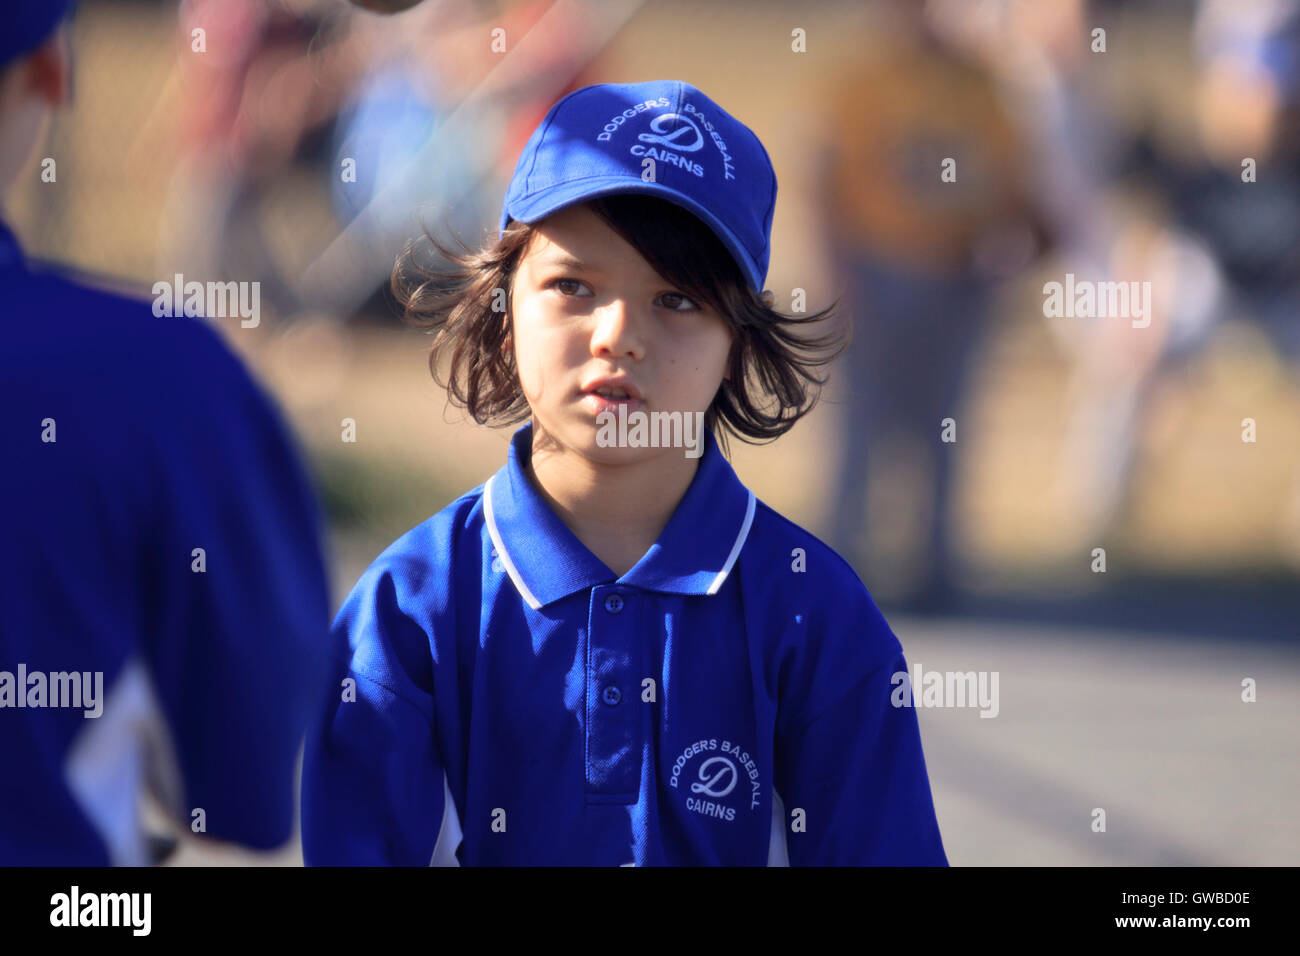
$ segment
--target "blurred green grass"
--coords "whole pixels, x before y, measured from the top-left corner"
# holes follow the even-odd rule
[[[423,521],[468,490],[454,486],[438,474],[375,457],[361,457],[345,452],[318,448],[312,448],[310,465],[325,515],[331,526],[342,533],[392,539]]]

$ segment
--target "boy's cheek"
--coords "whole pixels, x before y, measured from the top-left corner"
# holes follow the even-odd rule
[[[517,359],[520,376],[520,387],[526,401],[534,409],[547,403],[559,403],[564,397],[564,378],[547,361],[545,355],[521,347]]]

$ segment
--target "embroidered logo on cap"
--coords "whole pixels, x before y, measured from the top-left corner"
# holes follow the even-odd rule
[[[652,109],[669,105],[668,101],[661,97],[657,100],[647,100],[610,118],[596,137],[599,142],[612,143],[617,134],[639,116],[649,116],[648,129],[637,132],[637,142],[629,147],[629,152],[639,159],[647,158],[685,170],[700,178],[705,177],[705,166],[698,162],[681,154],[699,152],[710,139],[716,148],[724,180],[736,180],[735,167],[725,141],[705,115],[692,103],[684,104],[682,112],[669,111],[648,115]]]

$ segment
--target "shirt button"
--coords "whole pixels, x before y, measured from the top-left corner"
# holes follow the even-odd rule
[[[619,613],[623,608],[624,602],[620,595],[613,593],[606,598],[604,605],[607,612],[614,614]]]
[[[618,687],[613,685],[607,685],[603,691],[603,699],[605,703],[611,706],[617,705],[621,699],[621,693]]]

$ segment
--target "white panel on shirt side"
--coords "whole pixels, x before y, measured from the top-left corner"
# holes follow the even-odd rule
[[[445,771],[443,775],[444,791],[444,808],[439,833],[429,866],[460,866],[455,853],[463,839],[463,834]]]
[[[139,817],[139,803],[149,773],[159,797],[175,813],[178,820],[185,818],[181,802],[180,777],[172,742],[147,670],[137,657],[128,661],[107,693],[100,718],[86,718],[86,726],[74,738],[65,759],[64,773],[69,789],[106,844],[112,866],[142,866],[152,864]]]
[[[785,827],[786,825],[784,804],[778,793],[773,788],[773,812],[767,866],[789,866]]]

